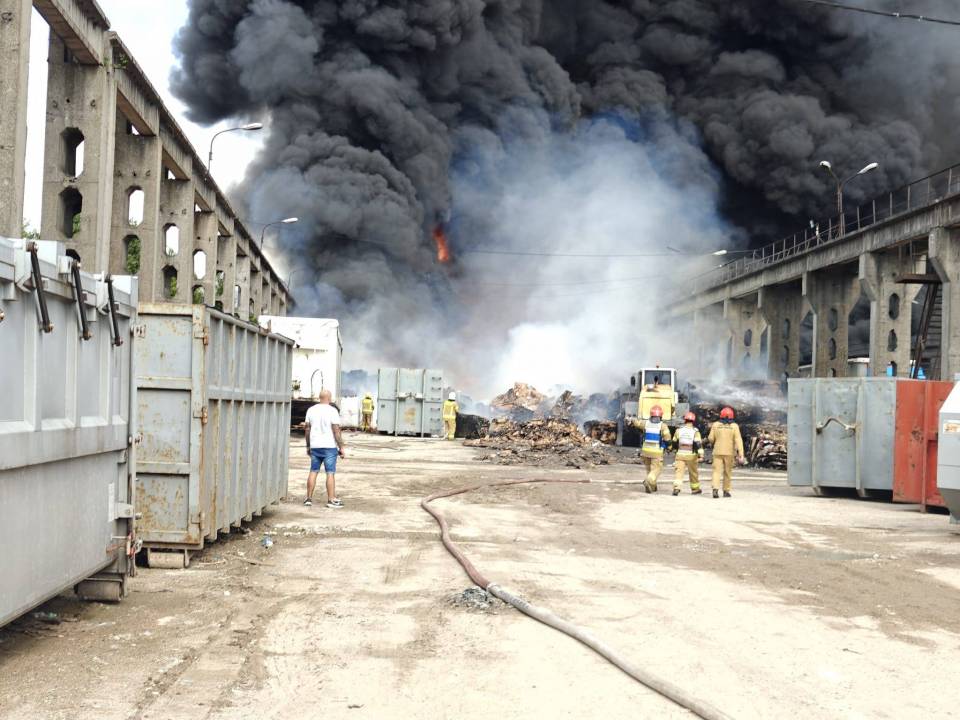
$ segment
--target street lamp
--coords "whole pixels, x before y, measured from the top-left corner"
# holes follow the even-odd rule
[[[286,284],[288,291],[292,291],[292,279],[297,272],[305,271],[303,272],[312,272],[312,268],[304,267],[298,267],[291,272],[288,276]]]
[[[263,128],[263,124],[258,122],[240,126],[228,128],[215,133],[211,139],[210,144],[208,158],[208,165],[207,169],[209,175],[211,172],[213,153],[213,147],[215,139],[220,135],[225,133],[237,131],[258,131]]]
[[[829,161],[821,161],[820,166],[828,172],[837,184],[837,207],[840,220],[839,234],[842,236],[845,230],[844,207],[844,203],[843,192],[845,185],[857,177],[868,173],[878,168],[880,164],[873,162],[865,166],[861,170],[845,179],[841,180],[834,171],[832,165]]]
[[[293,224],[299,221],[299,217],[291,217],[265,224],[262,230],[260,238],[260,248],[262,251],[264,244],[266,230],[270,227],[285,224]]]

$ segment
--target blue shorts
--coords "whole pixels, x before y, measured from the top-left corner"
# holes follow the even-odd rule
[[[338,454],[338,448],[310,448],[311,465],[310,472],[316,472],[320,471],[321,467],[325,467],[325,473],[335,473]]]

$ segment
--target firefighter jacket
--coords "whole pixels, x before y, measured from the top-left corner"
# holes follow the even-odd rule
[[[450,400],[446,400],[443,405],[442,412],[442,416],[443,420],[456,420],[459,409],[457,402]]]
[[[713,453],[715,456],[744,457],[744,446],[739,427],[735,422],[725,423],[718,421],[713,424],[708,437],[708,441],[714,448]]]
[[[374,410],[374,402],[372,397],[364,397],[362,400],[362,405],[361,409],[363,414],[372,414]]]
[[[703,459],[704,453],[701,435],[698,429],[694,426],[684,424],[678,429],[674,436],[674,445],[677,450],[677,457],[682,459],[696,457]]]
[[[671,439],[671,434],[667,425],[662,422],[653,422],[650,420],[637,420],[634,425],[643,432],[642,441],[642,456],[652,458],[662,458],[664,449],[669,446]]]

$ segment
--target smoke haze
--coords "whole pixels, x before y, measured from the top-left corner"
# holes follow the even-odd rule
[[[717,258],[691,258],[687,253],[768,242],[830,212],[832,192],[816,163],[829,158],[840,172],[853,172],[873,160],[882,168],[849,186],[852,203],[955,161],[960,63],[951,48],[957,34],[949,29],[827,11],[791,0],[638,0],[617,3],[594,0],[233,0],[191,0],[190,22],[177,38],[182,67],[174,72],[174,87],[199,121],[269,116],[269,142],[239,192],[251,218],[300,216],[300,224],[284,231],[283,260],[296,274],[298,313],[339,317],[343,323],[348,366],[442,366],[454,382],[478,397],[488,397],[518,380],[587,392],[620,383],[638,365],[683,364],[685,346],[665,329],[665,301],[687,278],[716,264]],[[580,254],[659,254],[609,259],[482,254],[491,250]],[[450,239],[454,262],[438,264],[432,232],[440,224]],[[921,12],[937,9],[932,2],[873,4]]]

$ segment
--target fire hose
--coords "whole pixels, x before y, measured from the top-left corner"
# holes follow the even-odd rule
[[[635,680],[704,720],[733,720],[730,716],[709,704],[691,695],[681,688],[637,666],[587,630],[575,625],[547,610],[531,604],[487,579],[464,554],[451,539],[448,524],[444,516],[430,506],[433,501],[484,489],[498,488],[511,485],[556,483],[585,484],[591,481],[583,479],[534,479],[530,480],[511,480],[479,484],[436,493],[421,500],[421,507],[433,517],[440,527],[442,543],[477,586],[528,616],[575,639],[594,651]]]

